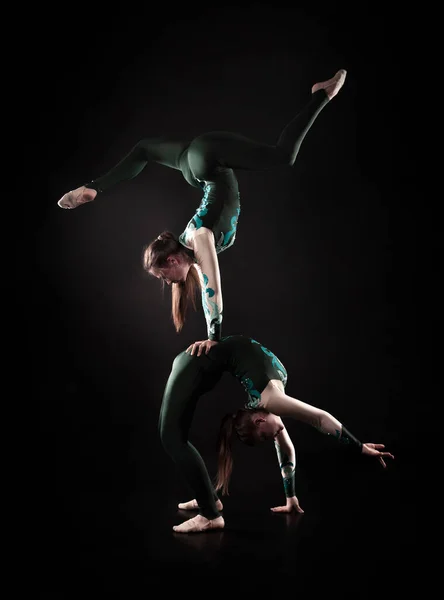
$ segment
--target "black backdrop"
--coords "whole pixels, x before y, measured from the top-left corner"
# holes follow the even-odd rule
[[[191,342],[205,337],[205,323],[201,309],[189,315],[183,332],[177,336],[171,323],[169,289],[162,298],[158,281],[145,275],[141,267],[141,247],[165,228],[180,233],[201,199],[198,190],[187,185],[179,173],[158,165],[147,167],[139,177],[110,191],[101,199],[74,211],[63,211],[55,205],[63,193],[108,170],[140,137],[176,133],[187,138],[210,129],[230,129],[273,144],[283,126],[307,100],[313,83],[330,77],[340,67],[349,70],[345,86],[312,127],[293,168],[277,172],[239,173],[242,207],[235,247],[220,256],[224,301],[223,334],[242,333],[258,339],[278,355],[289,371],[288,393],[330,411],[363,441],[384,442],[397,456],[398,479],[391,482],[392,508],[407,500],[401,488],[416,425],[408,409],[409,395],[401,386],[404,316],[413,312],[412,277],[416,258],[414,244],[404,244],[414,219],[409,205],[400,199],[395,172],[399,139],[398,100],[399,60],[387,21],[375,10],[299,9],[252,3],[246,7],[158,7],[104,16],[79,15],[40,40],[39,141],[35,160],[43,165],[42,197],[30,206],[36,251],[27,256],[33,286],[31,320],[33,387],[40,406],[38,483],[47,537],[60,544],[60,520],[73,536],[81,489],[93,495],[111,492],[123,496],[142,490],[152,495],[152,512],[159,503],[186,499],[187,492],[159,443],[157,421],[163,388],[174,356]],[[228,376],[198,406],[191,436],[214,472],[214,442],[220,416],[243,404],[243,391]],[[354,477],[347,460],[339,466],[328,440],[310,429],[288,422],[307,488],[322,490],[322,470],[336,469],[339,480]],[[260,449],[254,462],[248,449],[239,448],[232,484],[232,496],[259,495],[268,487],[281,491],[273,449]],[[369,490],[376,472],[366,466]],[[416,382],[411,372],[408,393],[414,393]]]

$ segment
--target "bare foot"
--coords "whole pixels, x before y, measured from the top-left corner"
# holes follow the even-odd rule
[[[199,508],[196,498],[187,502],[181,503],[178,504],[178,508],[184,510],[194,510]],[[222,510],[223,509],[223,505],[221,501],[217,500],[216,502],[216,506],[218,510]]]
[[[82,186],[65,194],[62,197],[58,202],[58,206],[65,209],[71,209],[75,208],[80,205],[94,200],[97,194],[96,190],[88,188],[86,186]]]
[[[339,91],[344,84],[347,73],[346,69],[340,69],[332,78],[328,80],[323,82],[317,83],[312,87],[312,93],[324,89],[330,101]]]
[[[198,515],[190,519],[177,526],[173,526],[173,531],[180,533],[184,533],[201,532],[218,529],[223,529],[225,524],[224,520],[222,516],[220,516],[215,519],[210,520],[201,515]]]

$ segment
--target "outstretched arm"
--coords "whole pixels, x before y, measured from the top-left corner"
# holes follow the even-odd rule
[[[392,454],[383,450],[384,445],[372,443],[362,443],[352,434],[332,415],[326,411],[298,400],[289,396],[270,383],[261,395],[263,406],[270,412],[281,417],[290,417],[308,424],[314,427],[321,432],[328,435],[334,436],[341,444],[346,445],[357,452],[370,456],[376,457],[384,468],[386,467],[385,458],[395,458]]]
[[[194,232],[193,242],[194,253],[197,260],[200,271],[202,290],[202,304],[207,324],[207,329],[208,339],[217,342],[221,339],[221,331],[223,304],[222,298],[221,281],[218,258],[216,252],[213,232],[205,227],[202,227]]]
[[[335,428],[335,436],[339,441],[341,443],[349,446],[360,453],[370,456],[376,457],[382,466],[386,468],[386,464],[384,458],[390,458],[394,459],[394,456],[390,453],[386,451],[381,451],[385,448],[385,444],[365,443],[361,442],[352,434],[346,429],[344,425],[340,424],[340,426]],[[328,413],[326,413],[329,417]]]
[[[279,433],[274,442],[283,481],[286,498],[286,505],[272,508],[270,509],[274,512],[281,512],[288,513],[294,511],[301,513],[304,512],[300,506],[295,491],[295,478],[296,458],[295,449],[287,430],[285,428]]]

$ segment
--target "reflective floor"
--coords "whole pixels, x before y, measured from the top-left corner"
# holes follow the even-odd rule
[[[376,464],[365,463],[357,470],[355,460],[341,454],[327,458],[318,454],[301,458],[298,495],[305,514],[273,514],[269,508],[284,502],[282,491],[272,483],[262,482],[241,487],[239,478],[230,496],[224,498],[225,530],[199,534],[178,534],[172,531],[172,526],[197,513],[177,510],[176,503],[188,499],[183,483],[176,478],[142,484],[138,489],[128,489],[128,481],[115,479],[111,490],[69,488],[66,484],[59,488],[56,497],[43,503],[35,549],[38,562],[39,589],[49,598],[63,598],[71,593],[77,597],[87,590],[99,597],[139,598],[152,593],[154,584],[172,593],[190,591],[194,598],[220,592],[280,593],[283,584],[296,593],[331,589],[333,597],[358,598],[395,598],[402,590],[415,589],[417,571],[408,571],[419,551],[415,546],[415,524],[417,516],[411,495],[407,494],[408,475],[402,456],[385,471]]]

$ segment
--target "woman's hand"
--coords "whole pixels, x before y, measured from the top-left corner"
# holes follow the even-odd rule
[[[207,339],[207,340],[195,342],[188,347],[186,351],[187,353],[190,352],[190,355],[194,355],[195,352],[197,352],[197,356],[200,356],[204,349],[207,355],[210,349],[218,343],[217,341],[213,341]]]
[[[385,448],[385,445],[381,444],[369,443],[364,443],[362,446],[362,453],[371,456],[377,457],[383,468],[386,468],[386,464],[383,457],[388,457],[394,459],[394,457],[391,453],[387,452],[382,452],[379,450]]]
[[[287,498],[286,505],[278,507],[271,508],[270,510],[277,513],[290,513],[294,511],[300,513],[304,513],[304,510],[300,507],[299,502],[296,496],[292,496],[294,497]]]

